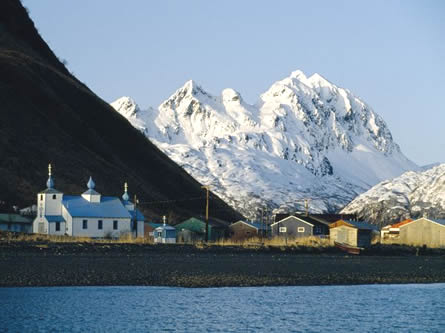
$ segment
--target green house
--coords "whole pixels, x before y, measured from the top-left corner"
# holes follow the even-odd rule
[[[187,242],[200,241],[205,240],[205,233],[206,225],[205,221],[193,217],[186,220],[181,223],[174,226],[176,228],[178,241]],[[226,227],[218,224],[212,221],[209,221],[209,240],[214,241],[224,237],[225,235]]]

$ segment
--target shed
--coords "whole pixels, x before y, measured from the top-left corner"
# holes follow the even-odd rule
[[[176,225],[175,226],[177,233],[178,241],[185,242],[192,242],[194,241],[205,240],[206,223],[198,218],[192,217]],[[208,238],[211,242],[225,237],[227,227],[213,220],[209,220],[209,226],[208,231],[209,235]]]
[[[277,222],[276,222],[271,225],[271,233],[272,237],[283,237],[290,238],[307,237],[313,235],[314,224],[313,224],[295,216],[289,216]]]
[[[175,228],[171,226],[166,224],[162,224],[162,225],[154,229],[154,242],[157,243],[176,243],[176,230]]]
[[[231,234],[232,238],[237,239],[245,239],[250,238],[256,236],[266,236],[269,228],[265,223],[245,221],[241,220],[231,224],[229,227]]]
[[[369,223],[361,221],[338,220],[338,221],[333,223],[329,225],[330,229],[330,239],[336,242],[353,246],[362,247],[367,247],[371,245],[371,241],[374,233],[378,231],[378,227]]]
[[[18,214],[6,213],[2,213],[0,216],[0,231],[20,232],[27,233],[32,233],[32,220],[26,217],[22,216]]]
[[[445,247],[445,220],[431,219],[425,218],[421,218],[400,226],[398,242],[399,244],[403,244],[419,246],[438,247]]]

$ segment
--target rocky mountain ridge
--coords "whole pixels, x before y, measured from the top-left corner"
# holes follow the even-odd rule
[[[382,180],[395,177],[408,170],[417,170],[417,166],[404,156],[383,119],[364,102],[346,89],[338,87],[318,74],[307,77],[302,71],[295,71],[288,77],[276,82],[253,104],[246,103],[239,92],[232,89],[224,89],[219,96],[213,96],[192,80],[187,82],[157,108],[142,109],[129,97],[121,98],[110,104],[171,158],[201,183],[210,184],[216,193],[241,212],[249,216],[255,215],[259,206],[281,211],[301,209],[305,198],[311,199],[310,209],[315,212],[337,211],[358,195]]]
[[[394,179],[381,182],[356,198],[343,209],[341,213],[350,214],[355,214],[359,217],[377,224],[384,225],[402,220],[408,218],[428,217],[441,219],[445,218],[445,164],[440,164],[417,172],[409,171]]]

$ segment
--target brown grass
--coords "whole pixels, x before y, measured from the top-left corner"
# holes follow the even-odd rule
[[[291,238],[287,239],[278,237],[274,238],[264,238],[254,237],[247,239],[222,239],[206,243],[200,240],[191,244],[198,248],[203,248],[209,246],[232,246],[246,248],[277,247],[291,247],[300,246],[320,248],[330,247],[334,244],[328,239],[311,236],[303,238]],[[0,241],[5,242],[34,242],[57,243],[93,243],[116,244],[153,244],[152,238],[134,238],[129,234],[124,234],[118,239],[96,239],[88,237],[78,237],[53,235],[0,232]]]
[[[219,246],[237,246],[245,248],[255,248],[272,246],[273,247],[291,247],[298,246],[315,247],[320,248],[329,247],[333,246],[333,242],[328,239],[311,236],[310,237],[292,238],[287,239],[279,237],[271,238],[266,238],[254,237],[246,239],[221,239],[213,242],[209,242],[208,245]],[[194,244],[196,247],[201,248],[205,246],[205,242],[198,242]]]
[[[76,237],[60,235],[29,234],[19,233],[11,233],[9,232],[5,233],[0,232],[0,241],[7,242],[38,242],[61,243],[94,243],[127,244],[150,244],[154,243],[149,239],[141,238],[133,238],[131,234],[127,234],[121,235],[121,237],[117,239],[96,239],[88,237]]]

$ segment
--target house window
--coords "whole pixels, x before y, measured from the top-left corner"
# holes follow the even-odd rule
[[[322,233],[322,229],[321,226],[315,226],[315,234],[321,234]]]
[[[279,227],[279,232],[282,233],[286,233],[287,231],[287,227]]]
[[[55,227],[56,231],[60,231],[60,222],[56,222],[56,223]]]
[[[118,230],[118,222],[119,221],[115,220],[113,222],[113,228],[114,230]]]
[[[299,232],[297,233],[304,233],[305,231],[305,227],[298,227],[297,231]]]
[[[56,199],[57,196],[54,194],[53,193],[52,199]]]
[[[103,229],[103,221],[102,220],[98,220],[98,228],[99,230]]]
[[[85,229],[89,228],[88,227],[88,220],[83,220],[82,228]]]

